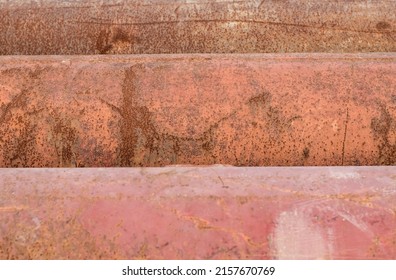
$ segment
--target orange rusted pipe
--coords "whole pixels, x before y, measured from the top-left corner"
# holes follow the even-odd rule
[[[396,114],[396,55],[386,54],[332,55],[318,54],[270,55],[204,55],[110,56],[0,57],[0,167],[52,167],[161,166],[173,164],[222,164],[255,166],[278,165],[290,166],[301,165],[393,165],[396,158],[395,118]]]
[[[268,0],[197,0],[193,1],[177,0],[113,0],[107,1],[93,0],[65,1],[50,0],[44,1],[13,0],[0,2],[0,55],[96,54],[155,53],[206,53],[317,52],[396,52],[396,1],[379,0],[375,1],[363,0],[329,0],[325,1],[309,0],[290,1]]]
[[[243,168],[214,166],[210,167],[192,167],[81,169],[0,169],[0,259],[396,259],[396,210],[395,167],[377,167]]]

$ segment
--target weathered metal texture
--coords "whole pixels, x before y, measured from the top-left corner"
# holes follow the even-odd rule
[[[0,169],[0,259],[6,259],[232,259],[396,259],[396,167],[322,167],[256,168],[215,166],[211,167],[190,167],[82,169]]]
[[[114,54],[133,53],[214,53],[298,52],[396,52],[396,1],[382,0],[329,0],[325,1],[309,0],[280,1],[276,0],[194,0],[154,0],[111,0],[107,1],[95,0],[62,1],[52,0],[42,1],[20,0],[0,0],[0,54],[16,54],[36,55],[59,54],[91,54],[110,53]]]
[[[161,166],[172,164],[227,164],[239,166],[352,165],[393,165],[396,161],[396,55],[391,54],[343,55],[307,54],[301,55],[209,55],[54,57],[0,57],[0,167],[76,167]]]

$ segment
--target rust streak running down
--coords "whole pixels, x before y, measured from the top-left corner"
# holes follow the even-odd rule
[[[73,167],[162,166],[173,164],[226,164],[238,166],[361,165],[392,165],[396,163],[396,138],[394,133],[396,125],[396,55],[390,54],[315,54],[157,55],[28,57],[24,56],[0,57],[0,167]]]

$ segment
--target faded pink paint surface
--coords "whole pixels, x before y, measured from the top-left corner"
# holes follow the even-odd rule
[[[0,169],[0,258],[57,259],[278,259],[396,259],[396,167],[326,167],[258,168],[213,166],[209,167],[190,167],[82,169]]]

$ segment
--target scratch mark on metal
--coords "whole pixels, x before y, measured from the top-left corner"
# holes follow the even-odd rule
[[[346,117],[345,126],[343,142],[342,147],[342,160],[341,164],[343,167],[344,163],[345,149],[345,145],[347,134],[347,128],[349,119],[349,115],[348,106],[346,109]]]
[[[195,19],[189,20],[187,19],[182,21],[178,20],[162,21],[134,22],[122,22],[118,23],[109,21],[103,21],[100,19],[94,19],[90,21],[70,21],[67,23],[74,24],[83,24],[102,25],[125,26],[137,26],[158,25],[169,24],[192,23],[228,23],[226,24],[235,23],[260,24],[291,27],[313,29],[325,30],[329,30],[341,32],[366,33],[371,34],[386,34],[395,33],[396,31],[390,30],[379,31],[367,30],[355,30],[344,28],[335,28],[323,26],[316,26],[304,24],[281,22],[274,21],[252,20],[239,20],[235,19],[231,20],[221,19]]]
[[[0,212],[8,212],[19,211],[27,209],[27,207],[25,206],[8,206],[4,207],[0,207]]]

